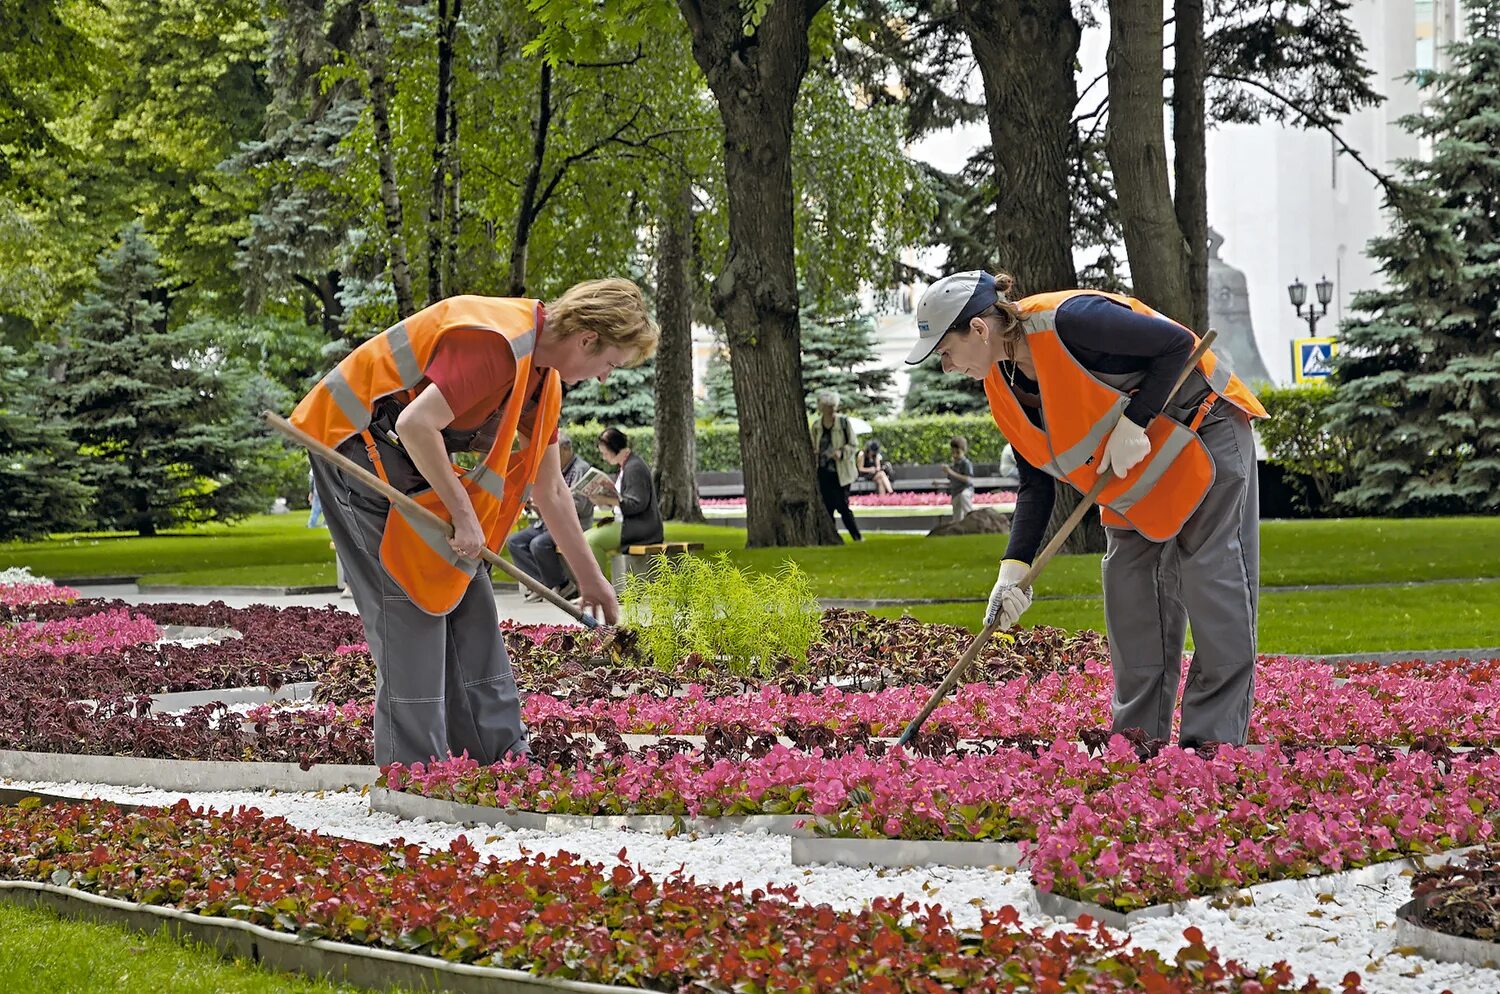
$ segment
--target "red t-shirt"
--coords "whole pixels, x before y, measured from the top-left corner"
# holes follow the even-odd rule
[[[508,342],[493,332],[475,329],[452,330],[442,339],[416,391],[420,393],[429,383],[437,387],[456,416],[450,426],[461,431],[479,427],[507,402],[515,385],[516,363]],[[521,414],[518,431],[528,436],[533,432],[540,407],[539,396],[544,370],[534,366],[526,383],[527,403]],[[557,442],[557,432],[555,426],[548,442]]]

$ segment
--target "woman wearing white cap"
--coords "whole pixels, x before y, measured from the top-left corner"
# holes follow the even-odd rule
[[[936,351],[945,371],[983,380],[992,413],[1015,453],[1020,484],[1007,550],[988,601],[985,622],[1010,628],[1031,604],[1032,591],[1017,584],[1037,552],[1052,511],[1055,478],[1086,492],[1103,472],[1116,476],[1099,497],[1109,546],[1103,564],[1105,611],[1114,676],[1114,731],[1140,727],[1149,738],[1170,738],[1187,624],[1192,623],[1196,647],[1182,701],[1181,742],[1188,746],[1210,741],[1245,742],[1253,693],[1258,592],[1258,501],[1251,419],[1267,415],[1250,390],[1209,351],[1169,408],[1165,407],[1172,385],[1195,347],[1197,336],[1133,298],[1089,290],[1060,291],[1010,300],[1011,277],[974,271],[947,276],[929,287],[917,307],[918,340],[906,362],[917,365]]]

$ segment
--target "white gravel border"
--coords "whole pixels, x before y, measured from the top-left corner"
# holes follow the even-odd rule
[[[222,808],[247,805],[306,829],[379,844],[399,839],[441,849],[463,834],[485,854],[512,859],[522,853],[568,851],[609,866],[623,847],[634,864],[654,874],[669,874],[680,865],[705,885],[743,881],[747,890],[769,884],[796,885],[800,899],[845,910],[859,910],[873,897],[901,895],[948,908],[961,928],[978,925],[980,907],[1016,906],[1027,924],[1066,928],[1068,924],[1041,914],[1032,899],[1029,879],[1024,871],[932,866],[902,870],[792,865],[789,838],[758,833],[691,837],[594,830],[571,831],[566,836],[507,828],[471,829],[440,822],[400,821],[392,815],[370,811],[365,794],[354,790],[305,793],[230,791],[187,793],[92,784],[5,781],[5,785],[63,795],[148,804],[169,804],[185,796],[194,805]],[[1335,991],[1348,971],[1360,972],[1368,994],[1496,994],[1500,989],[1500,971],[1433,961],[1396,952],[1395,910],[1409,899],[1408,877],[1401,876],[1330,899],[1323,896],[1272,894],[1244,907],[1196,909],[1192,917],[1177,915],[1141,922],[1130,933],[1134,942],[1172,957],[1184,944],[1182,929],[1194,924],[1222,955],[1256,965],[1286,959],[1300,979],[1311,974]]]

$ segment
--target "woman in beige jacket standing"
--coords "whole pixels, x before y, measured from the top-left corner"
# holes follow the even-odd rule
[[[810,422],[810,438],[815,457],[820,492],[824,505],[831,517],[837,512],[843,519],[845,529],[854,541],[861,541],[861,535],[849,503],[850,487],[858,475],[855,460],[858,444],[848,417],[838,414],[839,395],[831,390],[825,390],[818,395],[818,415]]]

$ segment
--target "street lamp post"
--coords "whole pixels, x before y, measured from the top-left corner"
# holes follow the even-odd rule
[[[1306,303],[1307,286],[1298,278],[1294,278],[1294,282],[1288,286],[1290,300],[1300,319],[1305,319],[1309,326],[1309,336],[1315,337],[1317,321],[1326,314],[1333,295],[1333,283],[1324,275],[1314,287],[1321,310],[1315,310],[1314,305]],[[1306,302],[1305,314],[1302,308]]]

